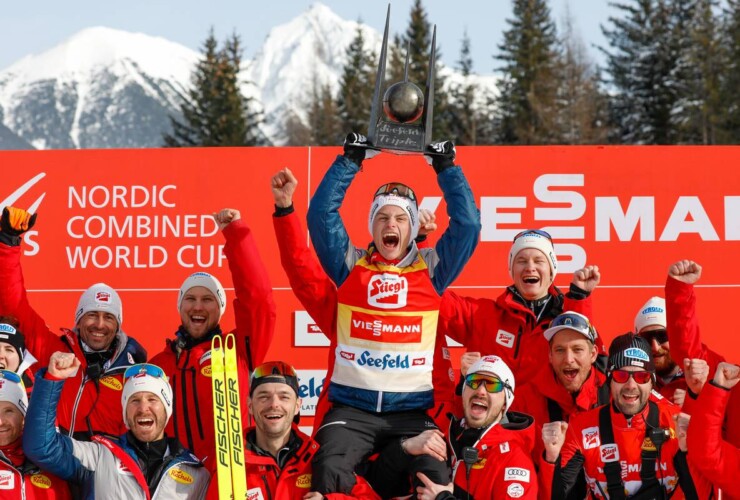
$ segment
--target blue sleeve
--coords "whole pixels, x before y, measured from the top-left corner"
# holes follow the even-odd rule
[[[23,449],[26,457],[42,469],[50,472],[65,480],[77,480],[81,472],[82,466],[79,461],[74,455],[72,439],[57,432],[56,427],[56,410],[64,383],[64,380],[56,381],[45,379],[46,367],[38,371],[34,384],[25,421],[23,436]]]
[[[437,177],[438,183],[443,193],[450,219],[449,226],[434,247],[439,259],[432,273],[432,282],[437,292],[441,295],[448,286],[457,278],[472,255],[477,245],[481,230],[480,213],[476,205],[474,196],[461,168],[456,166],[443,170]]]
[[[351,243],[339,211],[348,188],[355,176],[359,172],[359,168],[355,163],[341,155],[339,155],[324,176],[316,190],[311,200],[307,216],[307,221],[310,237],[322,266],[327,274],[337,286],[341,285],[349,274],[350,269],[347,263],[347,255],[354,252],[354,247]]]

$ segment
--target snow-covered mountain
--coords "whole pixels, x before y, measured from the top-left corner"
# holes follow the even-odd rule
[[[179,95],[189,88],[191,71],[201,55],[197,52],[162,38],[99,27],[79,32],[57,46],[41,54],[28,56],[0,72],[0,123],[38,149],[136,147],[155,147],[162,145],[162,133],[170,130],[169,115],[178,115]],[[342,19],[321,3],[315,3],[308,10],[284,25],[273,28],[252,61],[244,61],[242,90],[262,105],[265,120],[264,133],[276,145],[285,144],[284,122],[291,114],[305,121],[305,110],[314,82],[320,85],[328,83],[336,90],[345,60],[346,49],[356,34],[357,22]],[[383,34],[363,24],[362,28],[366,43],[379,50]],[[493,77],[476,77],[480,86],[493,89]],[[448,69],[443,69],[450,84],[462,78]]]

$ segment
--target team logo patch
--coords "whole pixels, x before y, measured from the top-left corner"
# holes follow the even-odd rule
[[[14,474],[10,471],[2,470],[0,473],[0,490],[11,490],[15,488],[15,479]]]
[[[304,474],[299,476],[296,480],[296,487],[301,488],[310,488],[312,475],[310,474]]]
[[[118,474],[124,475],[133,476],[133,474],[121,461],[117,461],[117,470]]]
[[[39,473],[31,476],[30,479],[31,483],[35,486],[44,489],[49,489],[52,485],[51,479],[43,474]]]
[[[591,449],[600,446],[600,440],[599,429],[596,425],[596,427],[592,427],[586,428],[582,430],[583,444],[583,449]]]
[[[350,352],[344,351],[340,351],[340,357],[347,360],[352,361],[354,361],[355,357],[355,354]]]
[[[208,350],[199,358],[198,363],[199,365],[203,365],[206,361],[210,360],[212,355],[212,351]]]
[[[264,500],[264,497],[260,488],[252,488],[247,491],[247,500]]]
[[[632,347],[624,351],[625,357],[637,359],[647,362],[649,362],[649,355],[643,350],[638,348]]]
[[[207,377],[211,377],[212,375],[212,369],[211,365],[207,365],[209,366],[204,366],[201,370],[201,374]]]
[[[183,484],[192,484],[194,480],[192,476],[188,473],[180,469],[173,468],[168,471],[168,475],[173,478],[177,482]]]
[[[514,346],[515,336],[514,334],[507,332],[503,330],[498,330],[496,337],[496,343],[497,343],[505,347],[510,348]]]
[[[504,481],[513,481],[530,482],[530,471],[526,469],[522,468],[505,468]]]
[[[600,454],[602,462],[606,463],[611,462],[615,462],[619,460],[619,452],[617,444],[606,444],[601,446],[600,447]]]
[[[422,334],[422,317],[418,316],[403,316],[399,317],[393,316],[377,316],[353,310],[351,319],[350,332],[351,337],[375,342],[390,343],[420,343]]]
[[[448,370],[448,376],[450,381],[454,382],[455,380],[455,373],[453,368],[452,370],[451,366]]]
[[[108,292],[102,291],[100,291],[95,293],[95,298],[94,298],[96,302],[106,304],[110,303],[111,298],[111,294]]]
[[[649,437],[645,437],[641,447],[642,450],[651,451],[657,451],[657,449],[655,445]]]
[[[487,460],[484,458],[482,458],[479,460],[474,464],[473,464],[471,468],[474,469],[482,469],[485,467],[486,463]]]
[[[397,309],[405,307],[407,303],[408,286],[408,282],[405,277],[393,274],[385,274],[376,275],[371,278],[368,284],[368,304],[381,309]]]
[[[16,329],[10,325],[5,323],[1,323],[0,326],[0,332],[8,334],[16,334]]]
[[[502,443],[499,446],[501,454],[502,453],[508,453],[510,450],[510,446],[508,442],[509,441]]]
[[[507,488],[507,495],[513,498],[518,498],[524,495],[524,489],[522,485],[518,483],[511,483]]]
[[[117,378],[110,376],[105,376],[100,379],[100,383],[104,386],[117,391],[122,391],[123,387],[121,383]]]

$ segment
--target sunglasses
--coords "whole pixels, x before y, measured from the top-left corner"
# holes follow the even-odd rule
[[[551,235],[547,232],[543,230],[535,229],[528,229],[518,233],[513,240],[514,242],[518,239],[523,236],[530,235],[537,235],[543,237],[547,239],[552,243],[552,239]]]
[[[640,336],[645,339],[648,343],[652,343],[653,338],[659,345],[670,341],[666,329],[658,329],[641,333],[640,332]]]
[[[161,378],[168,382],[168,378],[163,369],[153,364],[144,363],[133,365],[127,368],[124,373],[124,381],[131,377],[146,375],[156,378]]]
[[[577,331],[587,336],[593,344],[597,336],[596,330],[595,329],[587,318],[579,314],[565,312],[559,315],[552,320],[548,328],[551,328],[563,326]]]
[[[380,186],[376,192],[374,198],[382,195],[386,195],[393,194],[399,196],[404,197],[416,202],[416,197],[414,191],[408,186],[402,183],[394,182]]]
[[[488,393],[497,393],[503,391],[507,385],[501,380],[499,378],[482,374],[474,373],[466,376],[465,381],[465,385],[476,391],[481,384],[485,384],[485,388]]]
[[[292,366],[282,361],[266,362],[255,368],[252,376],[252,380],[272,376],[292,377],[297,378],[297,374]]]
[[[637,384],[645,384],[649,382],[652,378],[652,373],[645,371],[631,371],[621,370],[613,370],[611,374],[614,381],[621,384],[627,383],[630,377],[634,379]]]
[[[8,370],[0,370],[0,379],[5,379],[10,381],[14,383],[21,383],[21,379],[20,375],[12,371]]]

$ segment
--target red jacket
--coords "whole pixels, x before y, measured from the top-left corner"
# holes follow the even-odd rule
[[[481,499],[485,498],[508,499],[538,499],[538,486],[536,472],[530,453],[535,441],[533,419],[529,416],[514,412],[508,412],[509,423],[495,425],[486,430],[474,446],[478,453],[478,461],[470,467],[469,482],[466,473],[466,466],[461,457],[457,457],[454,450],[451,454],[452,475],[456,497],[465,499],[465,493],[470,493],[470,498]],[[454,430],[458,425],[453,422],[448,433],[448,444],[450,449],[455,450],[453,435],[458,433]]]
[[[123,373],[128,365],[146,362],[146,351],[134,340],[121,331],[116,334],[118,346],[110,362],[97,383],[86,378],[87,362],[79,342],[79,334],[69,330],[63,330],[61,337],[53,333],[29,303],[20,263],[21,246],[0,245],[0,313],[15,316],[19,323],[19,328],[24,334],[27,348],[39,361],[35,369],[46,366],[51,355],[54,351],[73,352],[82,364],[76,375],[68,380],[64,387],[59,404],[57,422],[64,431],[81,432],[85,434],[102,433],[113,436],[118,436],[126,432],[122,417],[121,397]],[[76,434],[77,439],[84,439],[84,435]]]
[[[327,380],[331,379],[334,362],[336,345],[337,287],[324,272],[314,252],[308,248],[305,232],[296,213],[292,212],[286,215],[273,217],[273,223],[280,252],[282,266],[288,277],[294,293],[308,313],[330,340]],[[447,414],[451,412],[454,395],[454,375],[444,335],[437,334],[434,353],[433,378],[435,407],[427,411],[441,429],[446,428],[449,421]],[[329,406],[327,390],[321,393],[316,409],[315,422],[321,422]]]
[[[602,406],[577,415],[571,418],[559,459],[559,467],[546,461],[542,456],[539,461],[540,471],[540,486],[546,489],[544,498],[560,498],[560,492],[553,491],[555,481],[571,482],[581,468],[584,469],[587,484],[594,498],[599,499],[609,498],[607,493],[607,480],[604,470],[605,461],[619,461],[621,468],[621,478],[628,496],[634,495],[642,484],[640,473],[642,447],[646,446],[646,421],[650,404],[646,405],[642,412],[634,416],[628,421],[623,414],[615,410],[614,405],[608,406],[610,413],[615,446],[602,443],[602,435],[599,425],[599,417]],[[658,410],[658,422],[660,427],[670,430],[670,436],[663,444],[656,465],[659,469],[655,476],[667,489],[669,494],[677,489],[679,478],[673,459],[679,452],[673,416],[680,411],[679,407],[660,399],[656,403]],[[681,494],[672,498],[684,498]]]
[[[0,498],[6,499],[45,500],[66,500],[72,498],[66,481],[56,476],[41,470],[34,464],[24,458],[22,465],[18,467],[14,466],[4,454],[0,451]],[[17,442],[20,450],[20,438]]]
[[[590,318],[592,314],[591,297],[580,300],[575,300],[563,295],[556,287],[550,286],[549,293],[552,301],[555,301],[549,312],[538,320],[531,310],[515,300],[514,295],[508,288],[496,299],[462,297],[450,291],[445,292],[440,312],[440,327],[452,338],[465,345],[468,350],[480,352],[484,355],[492,354],[501,357],[513,372],[518,386],[531,380],[542,366],[549,364],[549,344],[542,334],[552,319],[564,311],[578,312]],[[606,354],[600,336],[597,341],[598,354]]]
[[[247,498],[258,500],[299,500],[310,491],[312,470],[312,459],[320,446],[309,436],[301,432],[297,426],[293,424],[291,441],[295,442],[298,448],[281,469],[275,459],[271,456],[258,453],[253,445],[255,428],[248,429],[246,433],[248,442],[245,454],[247,481]],[[359,476],[351,496],[339,494],[329,494],[325,496],[332,500],[356,498],[371,500],[379,500],[379,498],[368,484]],[[212,481],[209,487],[207,498],[218,498],[217,481]]]
[[[276,308],[268,275],[259,255],[251,230],[241,219],[229,224],[223,231],[226,241],[224,252],[228,260],[236,295],[233,303],[236,326],[235,330],[243,425],[246,429],[249,425],[247,403],[250,368],[263,363],[274,334]],[[215,449],[210,351],[211,341],[205,341],[179,352],[174,341],[168,340],[165,349],[154,357],[151,362],[163,368],[170,378],[174,396],[173,414],[166,428],[167,433],[174,436],[203,461],[212,472],[216,466]],[[247,354],[247,343],[249,343],[249,358]],[[212,483],[217,483],[214,474]]]
[[[699,471],[703,477],[709,479],[715,488],[721,488],[725,498],[729,500],[740,499],[740,483],[737,476],[740,471],[740,448],[722,439],[722,427],[728,404],[740,407],[740,393],[738,389],[728,390],[717,386],[710,382],[704,386],[697,400],[697,404],[691,418],[688,433],[688,454],[691,465]],[[739,425],[740,421],[736,419],[731,425]]]
[[[665,290],[667,322],[667,330],[669,338],[671,356],[678,363],[683,363],[684,358],[705,360],[709,365],[710,379],[716,370],[717,364],[726,360],[723,356],[712,350],[702,343],[698,318],[696,312],[696,297],[694,286],[684,283],[669,276],[666,282]],[[724,438],[734,446],[740,447],[740,425],[726,425]],[[733,416],[736,421],[740,421],[740,408],[736,409],[731,408],[727,415],[728,423]]]
[[[594,368],[575,397],[558,381],[553,371],[552,367],[549,363],[543,366],[533,381],[521,387],[517,387],[512,409],[530,415],[534,418],[534,432],[535,438],[532,453],[533,460],[538,461],[544,450],[544,445],[541,438],[543,423],[560,420],[567,422],[575,415],[588,411],[608,401],[609,397],[608,386],[606,386],[605,401],[598,402],[601,387],[606,385],[606,378],[603,373]],[[550,399],[560,410],[560,418],[551,419],[548,403]]]

